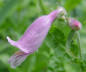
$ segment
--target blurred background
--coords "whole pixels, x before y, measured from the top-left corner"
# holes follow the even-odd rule
[[[0,72],[86,72],[86,0],[0,0]],[[80,38],[81,54],[82,58],[80,58],[78,57],[79,53],[78,50],[78,46],[76,42],[73,43],[71,47],[71,51],[75,58],[68,56],[68,55],[65,50],[66,50],[65,44],[69,33],[71,31],[70,29],[64,21],[55,19],[57,20],[53,23],[53,24],[46,38],[41,46],[38,51],[34,53],[29,56],[28,57],[21,65],[22,66],[17,67],[16,69],[12,69],[8,63],[8,60],[13,53],[17,50],[17,48],[12,46],[7,42],[6,37],[6,36],[10,36],[13,40],[18,40],[23,34],[27,28],[37,17],[47,14],[56,9],[57,9],[58,6],[63,6],[67,11],[69,16],[78,19],[82,24],[82,29],[78,32],[80,32]]]

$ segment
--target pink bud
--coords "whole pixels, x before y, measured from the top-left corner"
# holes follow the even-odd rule
[[[81,23],[77,20],[73,18],[70,18],[68,19],[69,25],[73,30],[80,30],[82,26],[81,27]]]

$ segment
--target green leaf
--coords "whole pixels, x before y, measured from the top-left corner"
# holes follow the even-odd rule
[[[75,8],[82,0],[66,0],[65,5],[64,3],[64,7],[65,7],[67,11],[69,11]]]
[[[60,44],[64,45],[65,37],[63,32],[59,30],[56,26],[53,26],[47,36],[46,40],[47,46],[48,44],[50,48],[55,48],[59,46],[57,45],[62,45]]]
[[[57,57],[58,56],[63,56],[65,52],[65,48],[64,50],[65,46],[65,38],[64,33],[55,26],[52,26],[51,30],[50,31],[47,36],[46,40],[45,41],[46,45],[50,48],[52,54],[53,49],[54,51]]]
[[[69,55],[74,58],[78,58],[79,59],[80,58],[81,60],[81,55],[80,42],[79,35],[76,31],[73,30],[69,33],[68,38],[66,44],[66,50]]]
[[[81,71],[80,70],[80,64],[76,63],[69,62],[65,62],[64,65],[65,71],[68,72],[83,72]]]

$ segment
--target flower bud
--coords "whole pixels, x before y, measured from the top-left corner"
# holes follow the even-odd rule
[[[69,25],[72,29],[73,30],[80,30],[82,26],[81,27],[81,23],[77,20],[73,18],[68,18],[68,21]]]

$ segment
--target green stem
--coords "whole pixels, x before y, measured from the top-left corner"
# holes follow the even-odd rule
[[[71,30],[70,34],[69,32],[68,38],[66,44],[66,52],[72,57],[74,57],[71,52],[70,49],[71,43],[74,36],[75,32],[74,30]]]
[[[67,56],[68,54],[71,58],[80,60],[80,64],[81,70],[80,72],[84,72],[83,71],[82,58],[81,50],[80,45],[80,36],[79,32],[77,32],[73,30],[69,33],[68,38],[66,44],[66,50]],[[72,54],[70,50],[71,44],[72,41],[75,34],[77,34],[77,46],[78,44],[80,58],[78,58]]]
[[[83,72],[83,68],[82,61],[82,52],[81,54],[82,50],[81,52],[80,41],[80,35],[78,31],[77,34],[77,40],[79,51],[81,63],[80,61],[81,71],[82,72]]]
[[[68,36],[68,38],[66,44],[67,49],[71,48],[70,47],[70,45],[72,41],[73,35],[74,37],[75,31],[73,30],[72,29]]]
[[[80,35],[78,31],[77,33],[77,41],[79,49],[80,57],[81,60],[82,58],[82,57],[80,45]]]

